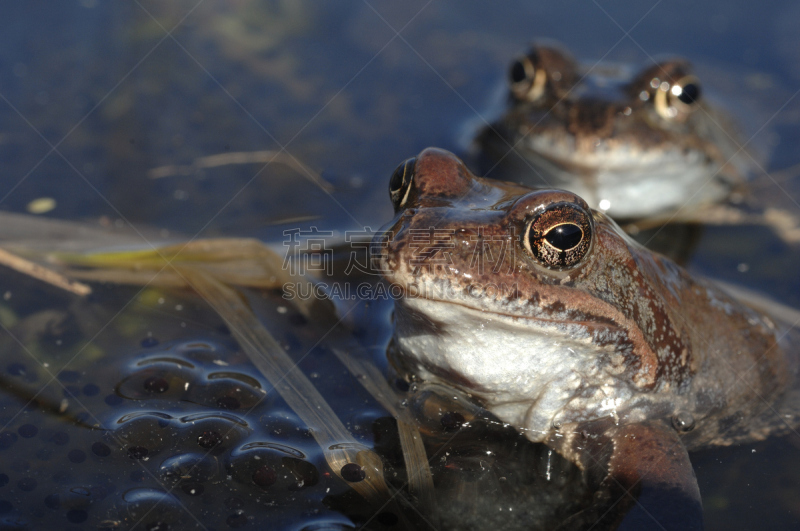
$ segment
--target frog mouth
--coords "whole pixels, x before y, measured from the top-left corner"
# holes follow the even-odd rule
[[[424,310],[420,308],[426,304],[410,304],[410,301],[425,301],[430,303],[445,304],[457,307],[466,312],[473,312],[470,317],[490,320],[495,317],[504,321],[521,323],[528,322],[538,322],[552,326],[563,325],[571,325],[584,328],[588,331],[593,330],[610,332],[623,329],[619,325],[610,319],[602,318],[573,319],[564,317],[547,317],[499,311],[457,301],[422,296],[405,298],[400,302],[405,305],[417,315],[422,315],[439,329],[444,329],[443,324],[435,317],[436,313]]]
[[[471,311],[483,316],[491,316],[511,320],[522,319],[553,323],[577,323],[585,321],[572,319],[564,309],[552,308],[550,314],[560,313],[563,315],[549,317],[541,315],[532,315],[529,308],[537,308],[544,311],[541,306],[524,302],[519,296],[518,285],[492,284],[482,286],[474,284],[467,287],[455,286],[444,279],[439,279],[433,282],[417,282],[405,283],[388,279],[389,283],[402,291],[402,296],[396,298],[396,302],[413,308],[434,304],[444,304],[460,308],[466,311]],[[515,312],[511,307],[515,300],[521,307],[527,306],[527,310]],[[437,312],[427,308],[421,312],[433,318]],[[416,305],[411,301],[421,301]],[[610,321],[607,321],[614,326],[618,326]],[[509,308],[504,310],[504,306]]]
[[[692,149],[686,151],[679,149],[666,150],[658,147],[647,147],[624,143],[604,149],[593,147],[581,147],[580,143],[574,140],[565,144],[551,140],[534,138],[525,143],[525,156],[534,162],[555,172],[556,170],[573,175],[592,175],[601,172],[612,173],[621,178],[626,177],[632,180],[638,180],[642,178],[641,172],[655,171],[658,175],[675,174],[696,167],[710,167],[714,165],[700,150]]]
[[[413,322],[405,325],[416,330],[403,332],[418,335],[448,335],[460,340],[459,334],[467,333],[477,337],[483,332],[497,335],[497,328],[512,336],[524,336],[543,344],[558,345],[583,353],[589,360],[599,356],[613,358],[619,372],[632,371],[631,378],[641,387],[652,387],[655,383],[658,362],[657,357],[636,325],[616,310],[607,307],[600,316],[590,308],[578,309],[569,309],[557,304],[550,307],[538,305],[533,309],[516,312],[513,308],[503,309],[503,304],[471,304],[469,300],[437,297],[426,295],[404,297],[398,301]]]
[[[481,286],[473,285],[468,288],[454,287],[449,282],[437,282],[432,285],[423,282],[407,284],[401,283],[391,283],[402,290],[402,296],[397,298],[396,302],[424,315],[436,322],[438,312],[430,306],[442,304],[459,308],[466,312],[470,312],[470,317],[480,317],[487,319],[493,316],[509,322],[514,321],[520,322],[533,321],[557,325],[575,325],[595,328],[600,327],[622,329],[620,325],[612,319],[583,314],[574,310],[568,310],[558,303],[551,307],[526,302],[518,296],[519,290],[516,284],[509,286],[504,284]],[[514,311],[513,305],[516,300],[520,311]]]

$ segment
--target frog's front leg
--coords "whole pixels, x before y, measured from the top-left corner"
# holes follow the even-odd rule
[[[665,422],[657,420],[619,426],[606,420],[580,424],[575,433],[552,439],[550,445],[563,454],[570,457],[586,471],[589,482],[597,487],[591,506],[566,520],[558,529],[637,529],[698,530],[703,528],[701,500],[696,478],[685,447],[674,429]]]
[[[800,240],[800,218],[789,210],[775,207],[756,207],[748,209],[740,205],[727,204],[711,204],[682,209],[621,224],[624,231],[635,236],[641,231],[678,224],[694,224],[706,226],[731,226],[742,225],[763,226],[771,231],[786,244],[797,244]]]

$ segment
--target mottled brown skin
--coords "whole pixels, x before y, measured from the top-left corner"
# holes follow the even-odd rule
[[[539,324],[566,323],[564,330],[585,332],[585,363],[597,364],[598,370],[581,375],[580,384],[569,388],[568,398],[554,409],[545,430],[526,432],[532,440],[544,442],[588,471],[603,485],[623,496],[628,490],[654,492],[674,491],[699,507],[699,494],[686,450],[764,438],[797,423],[796,398],[797,361],[785,343],[786,326],[734,300],[708,282],[691,277],[685,270],[631,241],[604,214],[591,210],[592,235],[589,250],[575,266],[546,268],[526,248],[524,237],[530,216],[547,205],[569,202],[590,213],[582,199],[563,191],[534,191],[519,185],[477,178],[452,154],[436,149],[426,149],[416,159],[405,204],[396,206],[397,215],[381,240],[384,249],[380,262],[386,279],[406,295],[396,306],[396,340],[405,366],[473,394],[502,419],[513,385],[496,390],[494,381],[482,382],[480,373],[463,371],[441,360],[451,360],[463,349],[465,356],[474,354],[448,323],[454,311],[486,318],[474,335],[475,341],[496,322],[530,323],[532,342]],[[446,335],[447,357],[435,358],[432,349],[415,349],[416,339]],[[621,397],[610,413],[596,405],[597,388]],[[491,365],[502,365],[511,348],[501,344],[486,354]],[[490,294],[479,288],[488,284],[510,287]],[[675,416],[688,425],[679,433],[671,426]],[[450,298],[439,298],[435,288],[447,288]],[[414,306],[414,297],[426,297],[425,307]],[[476,256],[487,259],[483,269],[476,264]],[[526,358],[536,360],[537,351]],[[546,383],[557,388],[560,381]],[[428,233],[430,238],[413,238]]]

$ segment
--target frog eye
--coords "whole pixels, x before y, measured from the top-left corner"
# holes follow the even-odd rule
[[[695,104],[700,99],[701,93],[701,89],[699,81],[695,76],[686,76],[677,83],[673,85],[670,91],[672,98],[671,104],[681,104],[690,106]]]
[[[699,81],[695,76],[686,76],[671,85],[665,82],[660,85],[656,90],[655,99],[655,107],[660,116],[666,119],[671,120],[684,117],[695,108],[701,96],[701,89]]]
[[[592,216],[580,206],[574,203],[562,202],[553,204],[535,212],[528,222],[523,238],[524,247],[535,259],[547,268],[561,270],[574,267],[584,258],[590,249],[592,236]]]
[[[391,176],[389,186],[390,196],[396,212],[404,207],[408,199],[412,185],[413,175],[416,159],[412,157],[400,164],[395,170]]]
[[[530,101],[534,101],[542,97],[544,93],[547,77],[545,70],[535,66],[533,61],[530,56],[522,56],[512,64],[509,72],[511,93],[518,99]]]

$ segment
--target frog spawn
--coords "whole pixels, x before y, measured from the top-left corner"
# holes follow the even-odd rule
[[[103,428],[86,429],[87,425],[61,426],[40,407],[32,406],[15,419],[3,417],[6,427],[0,435],[0,528],[66,528],[71,525],[89,525],[94,529],[123,529],[140,522],[143,529],[178,529],[201,528],[187,513],[195,515],[205,526],[226,529],[258,524],[268,517],[277,527],[296,525],[299,517],[312,523],[321,514],[327,521],[349,526],[347,517],[330,512],[318,502],[328,495],[347,490],[338,479],[330,475],[319,450],[302,422],[275,399],[265,399],[265,391],[249,367],[234,363],[222,368],[218,361],[236,357],[224,344],[197,340],[161,345],[149,338],[133,362],[119,361],[117,373],[123,374],[113,393],[105,395],[84,374],[66,370],[61,376],[74,396],[101,417]],[[5,371],[11,378],[34,383],[46,378],[22,360],[6,364]],[[23,404],[2,396],[4,411],[17,411]],[[302,499],[311,512],[299,515],[296,506]]]

